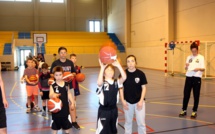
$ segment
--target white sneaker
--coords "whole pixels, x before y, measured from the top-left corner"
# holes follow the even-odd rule
[[[35,106],[33,110],[36,112],[41,112],[42,110],[37,106]]]

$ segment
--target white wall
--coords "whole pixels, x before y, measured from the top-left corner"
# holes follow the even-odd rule
[[[87,21],[91,19],[102,19],[102,0],[65,0],[65,3],[40,3],[39,0],[32,0],[32,2],[0,2],[0,30],[5,31],[11,30],[12,31],[69,31],[86,31],[88,28]]]

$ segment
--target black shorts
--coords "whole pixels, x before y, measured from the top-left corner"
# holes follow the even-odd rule
[[[42,100],[50,99],[49,98],[49,91],[41,91],[43,92],[43,96],[41,96]]]
[[[117,107],[109,109],[103,109],[100,107],[98,111],[97,127],[98,130],[102,130],[98,133],[101,134],[117,134],[117,127],[118,123],[117,125],[118,119],[118,112]]]
[[[72,125],[68,118],[69,117],[54,117],[56,118],[52,120],[51,128],[54,130],[61,130],[59,129],[67,130],[73,127],[72,126]]]
[[[6,119],[6,115],[5,108],[3,107],[1,108],[0,109],[0,128],[6,128],[7,126]]]

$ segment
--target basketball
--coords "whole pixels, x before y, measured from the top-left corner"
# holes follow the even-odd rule
[[[30,82],[36,82],[38,80],[36,76],[37,75],[32,75],[28,78]]]
[[[78,73],[75,77],[76,81],[79,82],[83,82],[85,79],[85,75],[82,73]]]
[[[49,78],[48,83],[48,85],[51,85],[55,82],[53,77],[51,78]]]
[[[49,99],[47,106],[49,111],[53,113],[56,113],[60,111],[63,105],[62,104],[61,100],[58,98],[52,98],[54,99]]]
[[[117,57],[116,49],[117,48],[113,47],[113,45],[106,45],[102,46],[99,52],[99,57],[102,63],[106,64],[110,64],[114,62],[115,61]]]
[[[63,80],[66,82],[68,82],[72,81],[72,80],[74,77],[72,73],[70,72],[64,72],[63,76]]]

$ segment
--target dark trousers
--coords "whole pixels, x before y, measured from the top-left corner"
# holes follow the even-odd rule
[[[192,88],[193,90],[194,102],[193,111],[197,111],[198,107],[200,94],[201,82],[201,78],[197,77],[186,77],[184,89],[183,107],[182,109],[185,110],[187,110],[187,108],[189,101]]]

